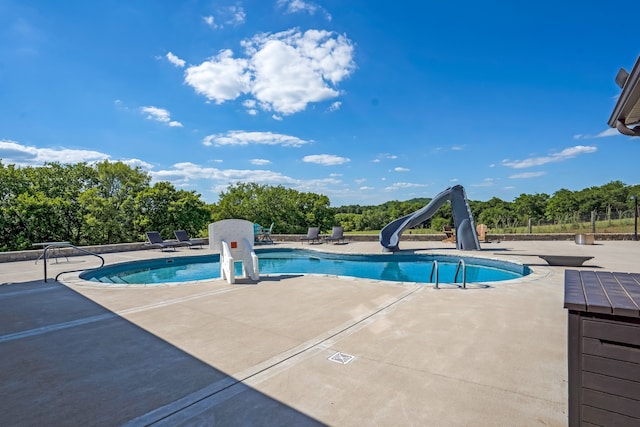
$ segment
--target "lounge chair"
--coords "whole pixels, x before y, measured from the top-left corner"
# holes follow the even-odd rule
[[[305,241],[310,242],[310,243],[315,241],[319,243],[319,227],[309,227],[308,230],[307,235],[300,238],[303,244]]]
[[[329,236],[325,236],[325,241],[330,241],[334,242],[334,244],[338,243],[342,240],[344,243],[345,239],[345,238],[343,234],[344,230],[342,226],[334,226],[332,230],[332,234]]]
[[[174,234],[179,244],[187,246],[189,246],[192,250],[193,246],[197,246],[202,247],[202,244],[197,242],[192,241],[189,237],[187,232],[184,230],[175,230]]]
[[[445,234],[446,238],[441,241],[443,242],[448,242],[455,243],[455,237],[454,232],[451,227],[450,225],[444,225],[443,227],[443,231]]]
[[[146,232],[146,236],[148,240],[148,245],[150,246],[159,247],[163,252],[165,248],[174,249],[182,243],[178,242],[164,241],[161,236],[159,232],[155,231],[150,232]]]

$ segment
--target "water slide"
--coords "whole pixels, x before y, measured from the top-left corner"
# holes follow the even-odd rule
[[[448,201],[451,203],[453,214],[456,237],[456,247],[460,250],[480,250],[480,246],[473,219],[464,188],[460,185],[456,185],[448,188],[437,195],[424,207],[413,213],[395,220],[385,226],[380,232],[379,239],[384,251],[398,251],[400,237],[405,229],[412,228],[422,223],[432,217],[440,207]]]

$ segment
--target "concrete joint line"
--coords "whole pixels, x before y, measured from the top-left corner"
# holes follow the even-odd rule
[[[0,294],[0,299],[5,299],[17,296],[27,295],[37,293],[49,291],[63,289],[58,286],[48,286],[46,287],[41,287],[32,289],[28,289]]]
[[[100,321],[112,319],[117,317],[117,315],[112,313],[107,314],[98,315],[72,321],[50,325],[23,331],[0,336],[0,343],[21,339],[34,336],[69,328],[88,324]]]
[[[28,330],[0,336],[0,343],[16,340],[79,326],[123,316],[129,314],[137,313],[187,301],[224,292],[231,292],[242,288],[225,288],[188,297],[185,297],[145,306],[128,309],[116,312],[93,316],[66,322],[44,326]]]

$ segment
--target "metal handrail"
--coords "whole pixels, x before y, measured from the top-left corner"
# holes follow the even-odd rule
[[[434,285],[434,289],[439,289],[439,269],[437,260],[433,260],[430,278],[429,282],[433,281],[433,276],[435,271],[436,280]]]
[[[44,275],[44,282],[47,283],[47,257],[49,249],[62,248],[72,248],[78,251],[86,254],[98,257],[101,261],[101,265],[98,267],[81,269],[65,271],[61,272],[56,275],[54,280],[57,281],[59,276],[63,274],[83,271],[95,269],[100,268],[104,265],[105,261],[103,257],[95,253],[66,242],[62,243],[53,243],[46,246],[43,253]]]
[[[463,288],[466,288],[466,265],[464,259],[460,259],[457,264],[456,270],[454,278],[454,285],[457,281],[458,276],[460,269],[461,265],[462,266],[463,278]]]

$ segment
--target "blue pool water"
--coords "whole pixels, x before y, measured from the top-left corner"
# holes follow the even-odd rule
[[[461,257],[441,255],[393,254],[366,255],[332,254],[306,250],[283,249],[258,250],[259,266],[260,274],[325,274],[403,282],[430,282],[433,260],[437,260],[440,283],[453,283],[457,265]],[[201,255],[147,260],[124,263],[82,273],[80,277],[85,280],[107,283],[124,284],[158,284],[212,279],[220,277],[219,255]],[[518,278],[531,273],[527,266],[508,262],[487,259],[462,257],[465,261],[467,282],[491,282],[508,280]],[[236,263],[236,274],[241,274],[241,265]],[[462,282],[462,276],[460,272],[457,282]]]

